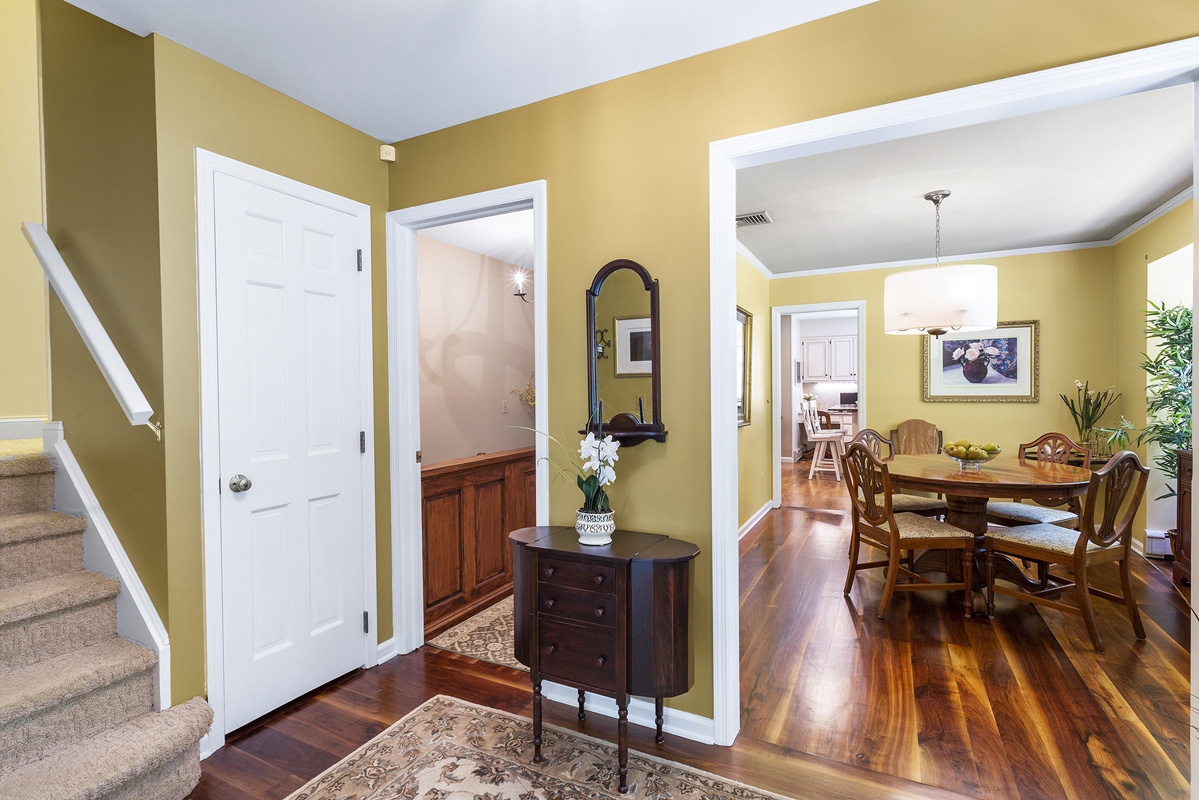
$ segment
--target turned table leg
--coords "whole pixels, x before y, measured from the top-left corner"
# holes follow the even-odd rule
[[[618,701],[618,756],[619,790],[621,794],[628,794],[627,774],[628,770],[628,706],[629,698],[627,694],[622,694]]]
[[[534,762],[539,763],[542,761],[541,747],[542,747],[542,682],[539,680],[534,682],[533,687],[533,728]]]
[[[585,691],[579,688],[578,693],[578,712],[577,717],[581,725],[586,720],[585,705]]]

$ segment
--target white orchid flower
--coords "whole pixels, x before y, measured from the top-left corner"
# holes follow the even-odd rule
[[[620,443],[613,440],[612,435],[606,435],[598,447],[600,459],[609,463],[614,462],[619,460],[617,453]]]
[[[978,350],[973,347],[965,351],[965,356],[967,359],[972,361],[977,359],[980,354]]]
[[[585,461],[591,460],[597,458],[599,450],[599,441],[592,432],[589,432],[584,440],[581,441],[581,445],[579,451],[581,458]]]
[[[984,352],[988,355],[995,356],[999,355],[999,351],[998,348],[991,346],[984,348]]]
[[[955,349],[952,355],[952,359],[956,360],[961,358],[965,351],[961,347]]]
[[[615,481],[616,477],[614,469],[610,466],[605,465],[600,467],[597,473],[599,480],[601,486],[610,484]]]
[[[1083,383],[1080,381],[1076,379],[1075,382],[1076,388],[1080,389],[1083,388]]]

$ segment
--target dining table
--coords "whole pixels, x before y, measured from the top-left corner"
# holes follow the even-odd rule
[[[975,613],[985,613],[985,600],[981,595],[986,583],[984,538],[988,528],[986,513],[988,500],[1030,500],[1049,505],[1061,505],[1086,493],[1092,474],[1091,470],[1074,465],[1023,459],[1001,455],[976,467],[964,466],[943,454],[920,454],[916,455],[896,455],[886,461],[893,489],[939,493],[944,496],[947,504],[946,522],[975,535],[974,577]],[[912,570],[919,573],[934,572],[947,574],[951,579],[960,576],[961,565],[956,558],[948,558],[946,550],[930,550],[922,553],[915,559]],[[1026,589],[1043,588],[1007,556],[997,555],[995,559],[996,579],[1013,583]]]

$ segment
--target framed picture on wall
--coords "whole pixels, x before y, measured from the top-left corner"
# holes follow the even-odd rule
[[[653,342],[651,317],[645,316],[615,317],[615,348],[616,352],[615,375],[619,377],[648,376],[652,375]]]
[[[1000,322],[996,329],[963,333],[948,332],[939,338],[924,336],[924,401],[933,402],[1037,402],[1039,398],[1039,320]]]
[[[751,419],[752,344],[752,314],[737,306],[736,316],[737,328],[737,372],[738,376],[737,395],[737,416],[738,426],[750,425]]]

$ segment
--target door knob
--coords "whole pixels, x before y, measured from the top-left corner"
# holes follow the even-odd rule
[[[232,492],[237,493],[248,491],[252,485],[252,481],[246,476],[241,474],[237,474],[230,479],[229,486]]]

